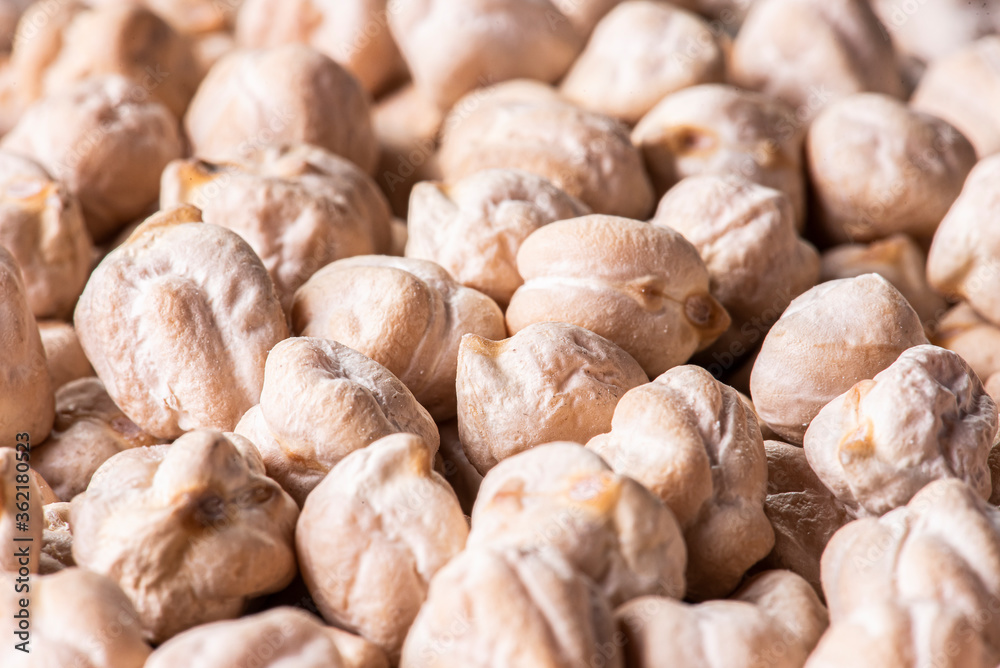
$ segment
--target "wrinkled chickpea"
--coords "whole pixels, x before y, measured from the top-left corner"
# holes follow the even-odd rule
[[[485,475],[473,512],[469,547],[505,545],[553,551],[595,582],[613,606],[642,595],[658,594],[681,599],[685,590],[684,573],[688,556],[681,530],[672,512],[636,480],[615,474],[598,455],[575,443],[553,443],[536,447],[502,461]]]
[[[767,478],[766,456],[756,418],[737,392],[715,380],[706,370],[691,365],[675,368],[625,394],[616,406],[610,432],[591,439],[587,447],[603,457],[617,473],[633,477],[652,491],[672,510],[684,532],[688,550],[687,595],[692,601],[721,597],[733,591],[748,568],[769,553],[774,543],[774,532],[764,513]]]
[[[461,443],[469,460],[482,475],[508,457],[541,444],[557,441],[586,443],[591,437],[609,431],[616,403],[630,389],[647,382],[648,378],[635,360],[612,342],[586,329],[572,324],[548,322],[529,325],[507,340],[493,341],[471,334],[463,336],[459,350],[457,378],[458,422]]]

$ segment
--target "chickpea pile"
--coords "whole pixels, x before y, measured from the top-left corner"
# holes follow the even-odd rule
[[[0,668],[998,668],[1000,648],[1000,0],[0,0]]]

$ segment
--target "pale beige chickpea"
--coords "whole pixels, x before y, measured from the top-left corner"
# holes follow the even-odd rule
[[[58,573],[32,579],[30,585],[28,653],[15,649],[15,644],[22,641],[16,634],[19,621],[13,617],[22,609],[20,603],[26,592],[17,592],[15,578],[0,574],[0,614],[4,621],[0,628],[8,640],[0,648],[0,664],[12,668],[30,668],[54,666],[80,668],[142,668],[152,651],[144,639],[135,608],[119,587],[109,578],[81,568],[69,568]]]
[[[384,367],[361,353],[335,341],[317,338],[293,337],[276,344],[267,356],[260,404],[246,412],[235,431],[251,440],[261,452],[267,472],[301,505],[308,495],[341,459],[383,437],[397,433],[411,433],[421,437],[434,454],[439,446],[438,430],[430,415],[400,380]]]
[[[906,97],[903,78],[892,42],[886,35],[868,0],[754,0],[734,42],[730,63],[730,78],[734,84],[774,96],[792,107],[805,119],[810,119],[825,106],[836,99],[858,92],[877,92],[900,98]]]
[[[0,364],[4,380],[0,384],[0,449],[15,448],[17,434],[26,433],[31,443],[40,444],[51,431],[54,415],[54,394],[44,350],[36,321],[30,309],[19,267],[14,257],[0,245],[0,336],[4,349]]]
[[[411,434],[394,434],[381,439],[343,458],[311,493],[303,506],[296,533],[297,553],[304,580],[315,603],[327,621],[358,633],[384,650],[392,663],[397,664],[406,634],[426,598],[428,587],[435,574],[465,547],[469,529],[453,489],[432,469],[434,450],[420,438]]]
[[[53,430],[48,439],[35,448],[32,457],[33,464],[52,486],[58,498],[68,500],[85,491],[94,473],[107,460],[119,452],[136,447],[156,445],[165,442],[142,431],[116,406],[97,377],[77,379],[56,390],[56,415]]]
[[[461,442],[469,460],[482,475],[508,457],[541,444],[557,441],[584,443],[594,436],[609,431],[616,403],[630,389],[648,382],[648,378],[636,361],[614,343],[582,327],[561,322],[547,322],[530,325],[508,339],[494,341],[470,334],[463,337],[459,350],[457,379],[458,423]]]
[[[366,655],[358,656],[354,653],[348,633],[323,625],[317,618],[302,610],[289,607],[280,607],[236,620],[215,622],[196,627],[173,638],[156,649],[143,668],[175,668],[182,665],[191,668],[219,668],[223,666],[242,666],[264,668],[293,665],[297,668],[390,668],[386,657],[369,645],[362,650]]]
[[[842,244],[824,251],[821,257],[820,282],[855,277],[868,273],[877,273],[897,288],[914,309],[929,332],[940,327],[939,319],[946,318],[947,302],[929,286],[926,275],[926,252],[907,234],[894,234],[885,238],[866,244]],[[934,341],[937,345],[948,346]]]
[[[32,4],[32,0],[2,0],[0,3],[0,52],[9,52],[13,45],[17,34],[18,22],[25,11]]]
[[[43,575],[55,573],[76,566],[72,553],[72,547],[71,502],[51,502],[43,506],[44,523],[41,547],[41,551],[39,555],[39,572]]]
[[[806,155],[814,203],[810,224],[835,242],[877,240],[896,233],[905,233],[919,240],[928,241],[960,192],[967,175],[977,161],[975,151],[969,141],[951,125],[936,117],[910,108],[902,101],[882,94],[862,93],[836,100],[822,110],[811,124],[806,143]]]
[[[47,362],[53,391],[74,380],[94,376],[95,372],[84,352],[72,324],[59,321],[38,321],[38,327]]]
[[[389,25],[417,86],[442,109],[448,109],[464,95],[477,88],[519,78],[528,78],[546,82],[555,81],[565,73],[583,46],[583,38],[549,0],[413,0],[395,4],[394,11],[389,12]]]
[[[1000,124],[994,112],[1000,102],[1000,75],[995,64],[1000,56],[1000,37],[991,34],[968,45],[958,51],[931,63],[912,96],[912,104],[915,109],[934,115],[950,123],[971,141],[979,157],[984,158],[1000,151]]]
[[[764,444],[768,462],[767,497],[763,508],[774,530],[775,542],[773,549],[759,564],[765,568],[787,569],[804,578],[822,596],[820,564],[823,551],[835,532],[853,519],[847,508],[830,492],[811,468],[803,448],[778,441],[766,440]]]
[[[240,616],[249,598],[280,590],[290,583],[296,572],[293,535],[299,512],[292,498],[264,473],[263,461],[252,443],[238,435],[196,429],[168,445],[134,448],[117,454],[99,467],[86,491],[72,500],[73,556],[78,565],[116,580],[136,607],[145,637],[156,644],[199,624]]]
[[[653,191],[639,151],[630,141],[627,129],[620,123],[603,115],[587,111],[560,99],[555,92],[540,85],[516,81],[473,92],[458,102],[445,120],[438,159],[444,181],[453,182],[489,168],[520,169],[544,177],[568,194],[581,200],[594,212],[637,219],[646,218],[653,206]]]
[[[538,446],[502,461],[485,475],[472,515],[472,530],[469,536],[469,547],[509,545],[556,553],[594,581],[613,607],[641,595],[660,595],[680,598],[684,596],[687,553],[681,529],[669,508],[637,481],[615,473],[598,455],[575,443],[555,443]]]
[[[754,576],[729,599],[708,601],[696,605],[659,597],[645,597],[634,600],[615,610],[615,618],[624,637],[623,648],[628,668],[654,668],[667,665],[679,668],[756,668],[760,666],[775,668],[801,668],[828,625],[827,611],[816,594],[802,578],[788,571],[772,570]]]
[[[791,199],[797,227],[801,228],[805,214],[805,184],[801,155],[805,129],[788,106],[766,95],[721,84],[705,84],[684,89],[665,97],[639,121],[632,133],[632,141],[640,149],[657,194],[661,196],[685,177],[704,174],[735,176],[781,191]]]
[[[535,323],[549,321],[569,322],[591,330],[620,346],[640,363],[647,375],[654,376],[687,361],[696,351],[708,348],[730,325],[730,316],[710,291],[710,274],[695,246],[673,229],[628,219],[599,215],[592,215],[548,224],[531,234],[521,245],[517,255],[518,272],[524,280],[511,299],[506,313],[507,329],[514,334]]]
[[[15,127],[0,142],[1,149],[33,159],[79,200],[88,230],[96,242],[106,241],[125,225],[146,213],[158,197],[160,173],[169,161],[181,157],[182,147],[176,119],[165,106],[136,93],[135,84],[119,76],[106,76],[81,81],[37,101],[26,110]]]
[[[406,72],[406,67],[388,25],[391,12],[388,0],[245,0],[238,12],[235,29],[237,41],[243,46],[257,48],[278,46],[291,43],[302,43],[310,45],[338,62],[355,75],[369,93],[376,95],[403,77]]]
[[[232,30],[238,11],[245,0],[124,0],[130,3],[144,5],[166,20],[176,30],[184,35],[198,36]],[[121,4],[123,0],[87,0],[90,5]]]
[[[814,418],[805,434],[804,447],[809,463],[820,479],[855,516],[878,516],[905,504],[921,489],[934,480],[952,477],[963,480],[984,499],[991,495],[992,485],[986,458],[997,441],[998,422],[997,408],[970,367],[956,353],[931,345],[919,345],[904,351],[897,360],[870,380],[862,380],[825,406]]]
[[[822,557],[822,579],[830,614],[831,627],[808,666],[856,665],[833,661],[877,657],[876,665],[911,666],[928,665],[913,658],[927,657],[947,646],[951,656],[978,656],[980,660],[945,664],[951,666],[994,666],[1000,659],[1000,621],[995,614],[982,614],[994,608],[1000,593],[1000,512],[959,479],[933,481],[914,496],[909,503],[878,518],[866,518],[849,523],[834,535]],[[860,632],[874,623],[880,624],[878,633]],[[852,640],[844,646],[845,637]]]
[[[572,25],[580,35],[585,36],[589,35],[604,16],[622,2],[622,0],[551,0],[552,3]],[[682,1],[674,4],[683,5]]]
[[[0,447],[0,549],[0,574],[6,572],[26,577],[39,571],[40,563],[40,551],[44,528],[42,492],[29,466],[31,452],[26,448],[16,448],[12,447]]]
[[[46,96],[59,93],[76,83],[95,76],[120,75],[132,82],[130,94],[136,101],[154,100],[166,106],[177,119],[182,116],[198,85],[199,76],[190,41],[176,31],[159,15],[139,2],[88,2],[70,0],[63,2],[46,4],[36,3],[25,14],[21,23],[25,36],[15,45],[10,64],[18,80],[17,94],[24,105]]]
[[[446,115],[420,90],[410,82],[377,100],[372,113],[373,124],[379,145],[379,159],[375,177],[390,203],[394,213],[402,218],[406,218],[411,194],[414,187],[421,182],[440,180],[442,176],[436,155],[439,134]]]
[[[1000,201],[996,194],[995,184],[1000,172],[1000,155],[982,159],[971,172],[960,195],[943,220],[933,238],[927,259],[927,275],[930,285],[941,294],[965,301],[982,316],[994,324],[1000,325],[1000,236],[995,226],[983,224],[983,220],[990,220],[1000,208]]]
[[[201,222],[200,212],[192,206],[183,206],[150,216],[124,243],[105,258],[91,276],[75,311],[75,327],[83,348],[116,405],[144,431],[159,438],[172,438],[194,428],[233,429],[243,414],[258,402],[264,378],[265,353],[288,335],[284,314],[264,265],[245,241],[228,229]]]
[[[590,214],[589,208],[542,177],[521,170],[489,169],[471,175],[452,183],[422,182],[414,187],[409,208],[406,256],[437,262],[462,284],[485,293],[503,307],[507,306],[516,289],[524,282],[517,268],[517,252],[530,234],[549,223]]]
[[[810,422],[825,405],[860,381],[874,376],[893,362],[906,348],[928,343],[919,317],[900,292],[878,274],[865,274],[859,277],[829,281],[813,288],[795,299],[767,334],[751,374],[751,395],[760,418],[783,439],[795,445],[801,444]]]
[[[371,173],[376,165],[378,149],[372,126],[369,97],[355,77],[327,56],[305,45],[291,44],[265,49],[240,49],[227,54],[214,64],[199,86],[184,118],[184,126],[194,155],[205,160],[222,161],[247,156],[265,145],[307,143],[321,147],[354,163],[366,173]]]
[[[945,312],[936,323],[929,335],[931,343],[959,354],[969,365],[983,382],[1000,371],[1000,327],[981,317],[968,303],[962,302]]]
[[[569,100],[587,109],[617,118],[628,124],[635,124],[664,97],[683,88],[706,83],[721,83],[724,79],[725,57],[721,46],[705,22],[696,15],[667,3],[650,0],[629,0],[619,4],[599,22],[584,50],[560,83],[560,93]]]
[[[794,213],[790,200],[782,193],[735,176],[700,175],[684,179],[664,195],[652,220],[653,225],[668,227],[682,234],[697,249],[709,272],[711,292],[731,316],[731,325],[702,356],[723,363],[739,358],[753,349],[793,299],[816,284],[819,273],[819,257],[814,247],[797,236]]]
[[[767,480],[767,463],[762,438],[755,416],[736,391],[716,381],[707,371],[693,365],[675,368],[625,394],[616,406],[610,432],[592,438],[586,446],[603,458],[619,474],[633,477],[652,491],[672,510],[684,533],[688,548],[687,597],[695,601],[728,595],[751,566],[769,553],[774,543],[774,532],[764,512]]]
[[[296,293],[290,310],[293,332],[297,335],[334,340],[364,354],[385,367],[407,386],[417,400],[437,421],[450,419],[456,416],[455,382],[459,344],[464,334],[474,334],[489,339],[501,339],[506,333],[503,315],[499,307],[484,294],[459,284],[440,266],[425,260],[372,255],[362,255],[328,264],[313,275]]]
[[[506,668],[514,666],[543,666],[554,668],[579,668],[599,659],[603,668],[624,668],[621,652],[615,638],[612,613],[605,599],[589,580],[556,555],[517,548],[477,548],[464,551],[449,562],[432,580],[426,602],[420,610],[403,647],[400,668]]]
[[[321,148],[304,144],[265,147],[234,162],[214,163],[195,158],[171,162],[161,176],[160,205],[165,209],[182,204],[191,204],[201,209],[203,221],[230,229],[247,241],[261,259],[273,281],[283,308],[290,309],[294,292],[320,268],[333,261],[350,256],[389,252],[391,245],[390,211],[387,202],[372,179],[352,163]]]
[[[0,151],[0,243],[12,253],[20,265],[31,310],[37,318],[65,318],[70,315],[88,277],[93,248],[77,198],[71,194],[66,186],[56,181],[34,161],[6,151]]]

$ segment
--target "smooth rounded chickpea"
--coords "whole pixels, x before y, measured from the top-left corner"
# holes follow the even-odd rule
[[[758,414],[767,425],[789,443],[800,445],[810,422],[825,405],[859,381],[870,378],[891,364],[905,349],[927,342],[919,317],[899,291],[878,274],[865,274],[855,278],[834,280],[818,285],[794,300],[767,334],[751,374],[751,395]]]
[[[280,590],[289,584],[297,572],[293,536],[299,508],[264,471],[263,461],[251,442],[236,435],[202,430],[187,433],[172,444],[130,449],[113,456],[98,469],[86,491],[72,500],[73,556],[78,565],[116,580],[136,607],[144,636],[158,644],[181,632],[201,624],[240,616],[249,598]]]
[[[304,144],[265,147],[232,163],[213,163],[195,158],[171,162],[165,169],[161,179],[160,205],[164,210],[185,203],[201,209],[203,221],[230,229],[247,241],[261,259],[273,281],[283,308],[290,309],[294,292],[325,264],[350,256],[389,252],[391,245],[390,209],[385,199],[372,179],[352,163],[321,148]]]
[[[982,318],[968,303],[962,302],[946,312],[937,322],[929,336],[931,343],[959,354],[969,365],[984,383],[993,375],[1000,372],[1000,327]]]
[[[222,161],[251,155],[262,146],[305,143],[321,147],[354,163],[366,173],[372,173],[377,162],[378,148],[372,127],[369,97],[354,76],[330,58],[307,46],[292,44],[266,49],[235,50],[217,61],[202,81],[185,115],[184,125],[194,155],[205,160]]]
[[[649,381],[639,364],[623,350],[603,337],[576,325],[556,322],[531,324],[509,339],[493,341],[471,334],[464,336],[459,349],[457,379],[458,423],[461,442],[470,461],[482,475],[508,457],[541,444],[557,441],[584,443],[592,437],[608,431],[617,401],[630,389]]]
[[[612,216],[592,215],[548,224],[532,234],[521,245],[517,255],[518,271],[525,281],[513,295],[506,313],[507,329],[514,334],[535,323],[549,321],[569,322],[584,327],[619,345],[640,363],[647,375],[654,376],[687,361],[692,354],[709,346],[730,326],[730,317],[710,291],[710,275],[696,248],[679,233],[669,228]]]
[[[250,246],[231,230],[201,222],[200,212],[192,206],[183,206],[153,215],[137,228],[124,244],[109,254],[94,271],[75,310],[75,325],[81,344],[112,399],[139,428],[156,437],[172,438],[194,428],[234,429],[241,416],[260,399],[266,352],[288,335],[285,317],[267,271]]]
[[[920,240],[929,240],[960,192],[967,175],[976,162],[975,150],[966,138],[947,122],[925,113],[913,110],[900,100],[881,94],[865,93],[848,96],[833,102],[821,111],[811,124],[806,143],[806,156],[815,205],[811,221],[823,234],[836,242],[876,240],[897,233],[905,233]]]
[[[599,456],[576,443],[543,444],[502,461],[485,475],[473,511],[469,547],[508,545],[556,553],[594,581],[613,607],[638,596],[656,594],[678,598],[684,595],[687,552],[681,530],[671,510],[636,480],[615,474]]]
[[[12,253],[20,266],[30,307],[36,318],[64,318],[70,315],[89,275],[93,248],[77,198],[62,184],[56,181],[34,161],[6,151],[0,151],[0,244]]]
[[[801,228],[805,215],[805,183],[801,156],[805,127],[786,105],[766,95],[719,84],[706,84],[688,88],[667,96],[642,118],[632,132],[632,141],[641,151],[657,194],[661,196],[685,177],[704,174],[739,177],[784,192],[791,201],[795,214],[796,226]]]
[[[405,637],[425,599],[431,578],[453,557],[464,549],[469,529],[455,493],[432,468],[434,451],[420,438],[411,434],[394,434],[381,439],[341,460],[307,498],[298,522],[296,540],[298,558],[304,580],[320,612],[330,622],[353,631],[380,647],[395,665],[398,661]]]
[[[477,291],[459,284],[440,266],[426,260],[368,255],[341,260],[327,265],[310,278],[295,294],[290,313],[294,334],[334,340],[364,354],[385,367],[406,385],[420,403],[437,421],[450,419],[456,416],[455,384],[459,344],[464,334],[474,334],[489,339],[502,339],[506,333],[502,311],[491,299]]]
[[[668,371],[650,383],[629,390],[616,406],[610,432],[592,438],[586,447],[600,455],[617,473],[635,478],[653,492],[672,510],[684,533],[688,548],[687,597],[695,601],[725,596],[735,589],[746,570],[769,553],[774,543],[774,533],[764,513],[767,479],[767,461],[756,417],[736,391],[716,381],[706,370],[693,366],[681,366]]]

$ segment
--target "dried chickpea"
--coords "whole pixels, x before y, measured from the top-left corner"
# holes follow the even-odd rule
[[[542,177],[521,170],[487,169],[451,183],[421,182],[414,187],[409,206],[407,256],[437,262],[463,285],[479,290],[505,308],[523,280],[518,272],[516,258],[522,243],[533,232],[550,223],[589,214],[589,208]]]
[[[541,444],[557,441],[584,442],[609,430],[615,405],[628,390],[649,381],[639,364],[623,350],[608,340],[584,328],[566,323],[549,322],[530,325],[508,339],[493,341],[471,334],[464,336],[459,347],[457,381],[458,419],[460,438],[469,460],[482,475],[508,457]]]
[[[819,273],[819,257],[812,245],[798,237],[791,203],[785,194],[735,176],[706,175],[685,178],[662,197],[652,223],[657,226],[668,227],[680,233],[697,249],[709,272],[711,292],[731,317],[731,325],[708,350],[719,363],[729,363],[750,351],[764,336],[792,300],[816,284]]]
[[[370,94],[376,95],[405,75],[406,68],[401,55],[388,27],[390,12],[388,0],[261,0],[245,0],[237,14],[236,37],[241,46],[257,48],[278,46],[291,43],[302,43],[310,45],[341,64],[355,76]]]
[[[0,141],[0,149],[32,158],[79,199],[88,231],[96,242],[105,241],[126,224],[143,215],[158,197],[160,173],[169,161],[180,157],[182,148],[176,119],[164,105],[134,95],[135,85],[119,75],[84,80],[37,101],[26,110],[16,126]]]
[[[305,143],[316,145],[353,162],[366,173],[371,173],[376,165],[378,149],[371,123],[369,97],[354,76],[330,58],[304,45],[291,44],[267,49],[236,50],[217,61],[202,81],[185,115],[184,124],[194,155],[205,160],[222,161],[247,156],[265,145]]]
[[[1000,200],[996,193],[996,180],[1000,172],[1000,156],[982,159],[971,172],[960,195],[939,226],[928,253],[927,275],[930,285],[941,294],[964,300],[982,316],[996,325],[1000,325],[1000,238],[995,226],[982,224],[984,220],[990,220],[1000,205]]]
[[[912,104],[915,109],[934,115],[952,124],[973,144],[979,157],[984,158],[1000,151],[1000,123],[993,112],[1000,101],[1000,76],[996,64],[1000,56],[1000,36],[990,35],[970,44],[958,51],[931,63],[912,96]]]
[[[812,118],[827,103],[853,93],[868,91],[882,93],[900,98],[905,97],[903,79],[893,46],[867,0],[754,0],[734,42],[730,64],[730,77],[736,85],[770,94],[794,108],[806,119]]]
[[[775,533],[775,546],[761,563],[764,568],[780,568],[792,571],[805,579],[821,595],[820,561],[824,548],[837,530],[853,519],[846,508],[826,487],[810,466],[804,448],[766,439],[764,443],[768,462],[767,497],[763,507]]]
[[[62,668],[143,668],[151,649],[144,640],[134,606],[118,586],[109,578],[81,568],[69,568],[58,573],[33,579],[30,585],[30,640],[27,654],[15,649],[17,621],[13,616],[21,610],[19,600],[25,594],[16,592],[14,577],[0,575],[0,615],[4,620],[3,631],[8,640],[0,648],[0,663],[7,668],[29,668],[55,666]]]
[[[261,452],[268,473],[300,504],[341,458],[387,435],[403,432],[421,436],[434,455],[440,442],[437,429],[431,417],[399,379],[381,365],[360,353],[334,341],[316,338],[297,337],[284,340],[273,347],[267,357],[260,403],[247,412],[237,427],[237,432],[251,440]]]
[[[38,164],[32,160],[6,151],[0,151],[0,244],[12,253],[20,266],[30,307],[36,318],[64,318],[70,315],[89,275],[93,246],[85,225],[79,203],[66,186],[56,181]]]
[[[552,3],[572,25],[580,35],[586,36],[590,34],[601,19],[609,12],[622,2],[622,0],[551,0]],[[675,4],[682,5],[688,0],[684,0]]]
[[[555,443],[542,445],[502,461],[485,475],[472,515],[472,530],[469,536],[469,547],[505,545],[556,552],[577,570],[591,578],[614,606],[638,596],[657,594],[678,598],[684,597],[687,553],[681,530],[672,512],[636,480],[615,474],[600,457],[577,443]]]
[[[826,250],[821,257],[820,282],[855,277],[868,273],[877,273],[896,287],[914,309],[927,329],[934,329],[939,318],[946,317],[947,302],[929,286],[926,275],[926,253],[911,237],[904,234],[894,234],[883,239],[866,244],[842,244]]]
[[[603,457],[617,473],[635,478],[659,497],[673,512],[683,530],[688,549],[687,596],[694,601],[724,596],[734,590],[747,569],[769,553],[774,543],[774,533],[764,513],[767,479],[767,463],[761,434],[752,410],[744,403],[737,392],[715,380],[707,371],[693,365],[673,368],[649,383],[626,392],[615,409],[611,431],[590,440],[586,447]]]
[[[865,93],[846,96],[825,107],[811,123],[806,143],[806,156],[815,205],[810,222],[835,242],[870,241],[901,232],[928,241],[962,189],[962,185],[976,161],[975,151],[967,139],[946,121],[908,107],[904,102],[882,94]]]
[[[47,575],[76,566],[72,553],[71,502],[53,502],[43,506],[44,523],[42,539],[42,547],[39,556],[39,572],[43,575]]]
[[[327,265],[317,272],[297,291],[290,311],[293,331],[297,335],[330,339],[357,350],[385,367],[409,388],[417,400],[437,421],[450,419],[456,416],[455,384],[459,344],[464,334],[474,334],[489,339],[502,339],[506,333],[502,311],[491,299],[477,291],[458,284],[442,267],[425,260],[369,255],[344,259]]]
[[[733,175],[784,192],[792,201],[797,227],[801,227],[805,212],[805,185],[801,157],[804,129],[786,105],[766,95],[719,84],[706,84],[688,88],[667,96],[642,118],[632,132],[632,141],[641,150],[656,192],[661,196],[683,178],[702,174]]]
[[[0,4],[0,52],[10,52],[17,34],[18,23],[25,10],[32,4],[32,0],[3,0]]]
[[[234,429],[241,416],[260,399],[266,352],[288,335],[284,314],[266,269],[248,244],[228,229],[201,222],[200,212],[192,206],[183,206],[152,215],[119,247],[108,255],[93,273],[75,310],[75,325],[80,342],[114,402],[140,429],[159,438],[172,438],[194,428]]]
[[[278,668],[292,664],[297,668],[390,668],[386,658],[377,654],[363,663],[351,662],[341,647],[345,633],[323,624],[307,612],[292,607],[280,607],[236,620],[215,622],[199,626],[176,636],[161,646],[149,657],[144,668],[175,668],[182,665],[191,668],[214,668],[244,666],[256,668]]]
[[[990,496],[992,485],[986,457],[997,442],[998,421],[997,408],[970,367],[955,353],[935,346],[921,345],[906,349],[892,364],[869,380],[862,380],[826,405],[814,418],[805,434],[804,447],[811,468],[852,514],[878,516],[905,504],[921,489],[934,480],[951,477],[962,479],[984,499]]]
[[[11,59],[11,67],[17,79],[17,92],[24,105],[46,96],[56,94],[77,83],[96,76],[119,75],[133,82],[128,96],[136,103],[152,99],[168,108],[177,120],[182,116],[197,87],[199,76],[190,41],[178,33],[158,14],[138,2],[83,2],[79,0],[68,0],[54,4],[35,3],[22,18],[26,36],[15,46]]]
[[[391,244],[390,212],[387,202],[372,179],[353,164],[321,148],[304,144],[266,147],[233,163],[213,163],[195,158],[171,162],[162,174],[160,204],[163,209],[189,203],[201,209],[204,222],[228,228],[246,240],[262,260],[271,277],[283,307],[289,310],[294,292],[321,267],[335,260],[356,255],[389,252]]]
[[[530,235],[521,245],[517,255],[518,270],[525,282],[515,292],[506,311],[507,330],[515,334],[531,324],[547,321],[564,321],[584,327],[616,343],[637,360],[650,377],[687,361],[692,354],[709,346],[730,326],[730,316],[710,292],[709,273],[696,248],[679,233],[667,227],[603,215],[592,215],[548,224]]]
[[[382,649],[393,664],[397,664],[405,636],[426,597],[430,580],[449,560],[464,549],[469,529],[456,496],[445,480],[432,469],[434,451],[422,439],[411,434],[395,434],[383,438],[341,460],[306,499],[297,527],[296,545],[303,578],[321,613],[329,622],[356,632]]]
[[[389,25],[417,85],[442,109],[448,109],[470,90],[486,85],[523,77],[548,82],[561,78],[583,46],[581,36],[549,0],[418,0],[395,4],[395,11],[389,12]]]
[[[844,659],[867,651],[866,657],[877,657],[873,665],[914,666],[927,664],[914,659],[931,655],[929,651],[952,645],[951,656],[969,652],[986,656],[984,662],[956,662],[950,666],[993,666],[1000,658],[1000,620],[993,614],[984,615],[1000,597],[1000,510],[987,504],[978,494],[959,479],[933,481],[914,496],[909,503],[878,518],[864,518],[848,524],[834,535],[822,557],[822,578],[832,624],[809,666],[858,665],[832,662],[829,657]],[[881,625],[879,633],[857,633],[877,620]],[[853,638],[848,648],[838,647],[845,637]]]
[[[630,140],[626,127],[608,117],[581,109],[558,98],[555,92],[534,84],[511,82],[471,93],[457,103],[445,121],[438,159],[445,182],[454,182],[483,170],[497,168],[524,170],[546,178],[569,195],[581,199],[593,212],[641,219],[648,215],[653,206],[653,192],[639,152]]]
[[[53,390],[57,390],[71,381],[96,375],[83,350],[72,324],[58,321],[38,321],[38,327],[48,366],[49,374]]]
[[[957,353],[967,362],[981,380],[985,382],[991,376],[1000,371],[1000,327],[984,319],[967,303],[963,302],[948,310],[937,322],[929,337],[933,344]]]
[[[45,355],[36,321],[30,309],[17,261],[4,247],[0,245],[0,339],[3,343],[3,354],[0,359],[3,380],[0,384],[0,452],[24,440],[15,438],[20,433],[26,433],[31,443],[38,444],[50,433],[54,417],[54,396]]]
[[[32,457],[33,464],[52,486],[53,490],[59,498],[68,500],[85,491],[94,473],[107,460],[121,451],[137,447],[160,444],[164,442],[144,432],[116,406],[97,377],[77,379],[56,390],[56,415],[53,430],[48,439],[36,448]]]
[[[114,579],[135,604],[145,637],[155,644],[197,625],[239,616],[249,598],[285,588],[296,573],[293,533],[299,513],[294,501],[266,474],[259,454],[249,441],[234,434],[200,430],[187,433],[172,444],[126,450],[108,460],[97,470],[86,492],[72,500],[73,556],[78,565]]]
[[[724,79],[724,52],[706,23],[698,16],[671,4],[650,0],[630,0],[619,4],[598,23],[587,45],[560,84],[560,93],[569,100],[587,109],[617,118],[628,124],[635,124],[665,96],[689,86],[708,83],[721,83]]]
[[[827,611],[815,593],[802,578],[788,571],[774,570],[754,576],[729,599],[705,602],[695,605],[660,597],[645,597],[633,600],[615,611],[615,618],[624,636],[624,652],[628,668],[651,668],[670,665],[679,668],[753,668],[765,665],[774,668],[800,668],[828,625]]]
[[[859,381],[870,378],[891,364],[905,349],[927,342],[919,317],[899,291],[877,274],[865,274],[855,278],[835,280],[820,284],[795,299],[767,334],[751,375],[751,395],[758,414],[766,424],[785,440],[795,445],[801,444],[809,423],[825,405]]]
[[[407,636],[399,668],[508,668],[514,666],[543,666],[554,668],[577,668],[599,662],[604,668],[624,668],[619,648],[615,641],[612,614],[606,601],[589,580],[556,555],[512,548],[500,549],[478,548],[464,551],[449,562],[432,580],[427,599]]]

